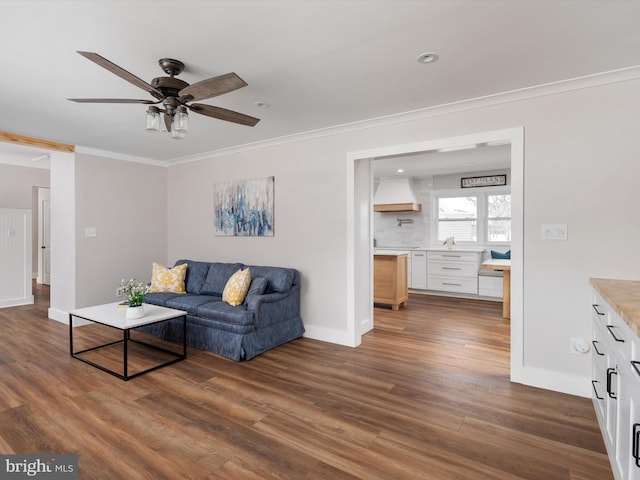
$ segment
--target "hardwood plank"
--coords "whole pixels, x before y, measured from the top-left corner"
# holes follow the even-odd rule
[[[609,480],[612,474],[590,400],[511,383],[509,379],[509,322],[502,319],[500,303],[412,295],[404,309],[374,308],[376,326],[357,349],[301,338],[245,362],[235,362],[215,354],[190,349],[186,360],[125,382],[69,357],[68,326],[47,319],[48,288],[34,284],[35,305],[0,309],[0,453],[78,453],[81,479],[291,479],[324,480],[385,479],[477,480]],[[114,333],[90,326],[77,328],[78,342],[102,342]],[[102,360],[119,365],[121,352],[116,348],[99,352]],[[144,365],[156,357],[140,351],[133,364]]]

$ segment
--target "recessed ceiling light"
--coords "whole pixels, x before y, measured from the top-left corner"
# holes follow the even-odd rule
[[[397,169],[397,173],[402,173],[405,171],[402,169]]]
[[[420,63],[425,63],[423,64],[433,63],[437,61],[439,57],[436,53],[431,52],[427,52],[422,54],[416,59]]]
[[[254,104],[260,108],[264,108],[265,109],[270,107],[270,105],[268,102],[262,101],[256,101]]]

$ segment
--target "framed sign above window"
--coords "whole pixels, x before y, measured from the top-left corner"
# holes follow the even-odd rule
[[[501,175],[493,175],[461,178],[461,188],[487,187],[490,186],[505,186],[507,177],[505,173]]]

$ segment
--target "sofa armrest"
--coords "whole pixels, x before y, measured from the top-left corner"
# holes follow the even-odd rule
[[[300,290],[299,285],[294,285],[289,291],[281,293],[273,293],[257,295],[253,295],[247,298],[247,310],[254,313],[255,325],[257,329],[278,323],[282,321],[300,316]]]

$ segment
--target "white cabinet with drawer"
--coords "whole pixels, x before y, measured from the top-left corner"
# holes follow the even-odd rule
[[[417,289],[427,289],[427,252],[424,250],[413,250],[411,254],[410,288]]]
[[[640,319],[638,315],[640,304],[640,282],[599,279],[590,279],[593,288],[591,313],[593,326],[592,373],[592,397],[596,414],[608,453],[615,480],[640,480],[640,340],[637,335]]]
[[[431,249],[427,251],[427,289],[432,290],[471,294],[478,294],[478,271],[481,261],[484,249],[455,249],[451,250],[445,249]]]

